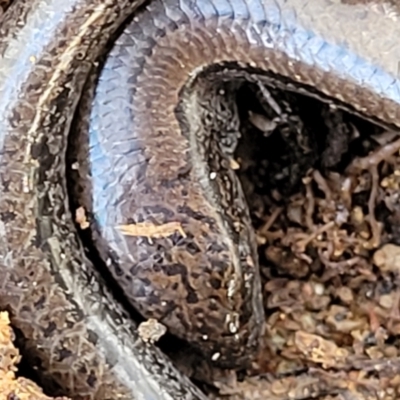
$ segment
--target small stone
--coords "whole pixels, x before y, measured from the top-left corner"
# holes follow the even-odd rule
[[[150,319],[141,323],[138,328],[138,332],[141,339],[146,342],[150,343],[154,343],[158,341],[166,332],[167,328],[155,319]]]
[[[379,305],[384,308],[389,310],[390,309],[392,308],[394,304],[394,300],[392,295],[390,294],[384,294],[386,295],[382,295],[379,299]]]
[[[386,272],[393,272],[397,273],[400,272],[400,246],[395,245],[390,243],[383,246],[374,253],[373,258],[373,262],[381,271]]]
[[[350,304],[352,303],[354,298],[353,293],[348,287],[341,287],[336,290],[336,294],[342,302],[346,304]]]

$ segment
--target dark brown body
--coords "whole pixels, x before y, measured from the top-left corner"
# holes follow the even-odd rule
[[[269,72],[264,76],[269,83],[293,90],[320,92],[323,98],[392,126],[400,127],[400,89],[397,72],[400,48],[397,44],[400,29],[398,7],[389,3],[349,4],[324,0],[170,1],[152,3],[136,17],[116,43],[99,81],[92,117],[97,143],[92,142],[92,157],[100,148],[102,161],[92,158],[93,206],[100,232],[115,256],[113,271],[133,304],[147,316],[158,316],[176,334],[191,342],[211,357],[215,356],[226,366],[251,360],[263,331],[259,275],[251,228],[240,188],[209,138],[200,117],[213,109],[212,102],[204,107],[198,102],[210,88],[195,73],[212,64],[230,62]],[[13,323],[26,339],[26,347],[40,360],[44,369],[70,396],[101,399],[122,398],[201,398],[201,394],[175,372],[159,352],[137,340],[133,325],[124,317],[120,306],[112,300],[103,283],[84,256],[68,208],[65,180],[65,146],[72,116],[93,61],[101,54],[105,41],[137,6],[130,1],[54,0],[27,2],[17,0],[4,19],[1,35],[0,86],[1,178],[0,307],[10,310]],[[155,226],[177,221],[186,233],[152,239],[124,236],[116,226],[149,221]],[[180,120],[174,110],[181,99]],[[211,161],[218,170],[210,170],[206,161]],[[106,185],[109,191],[100,192]]]

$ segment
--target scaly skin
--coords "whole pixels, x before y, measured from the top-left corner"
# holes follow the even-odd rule
[[[235,138],[225,141],[239,130],[239,123],[227,80],[259,80],[267,85],[308,92],[314,88],[320,98],[393,124],[398,125],[398,81],[390,76],[389,66],[396,60],[390,37],[363,37],[387,17],[363,5],[333,5],[328,1],[289,1],[265,0],[239,1],[201,1],[165,0],[154,1],[127,26],[110,53],[98,80],[89,122],[90,184],[91,199],[87,206],[95,215],[95,238],[104,260],[134,307],[147,317],[154,317],[168,326],[171,332],[193,344],[198,350],[223,367],[243,367],[255,357],[263,330],[263,311],[254,235],[245,199],[235,174],[217,142],[230,151]],[[144,222],[159,227],[169,223],[179,223],[184,233],[172,230],[166,237],[129,236],[117,228],[121,225],[139,225]],[[390,47],[393,54],[382,60],[382,72],[369,62],[377,46]],[[353,19],[357,21],[345,46],[341,42],[347,26]]]
[[[24,338],[24,353],[30,355],[30,364],[44,371],[44,379],[56,384],[62,393],[76,399],[204,399],[203,395],[173,368],[165,356],[139,339],[133,323],[124,314],[122,307],[113,300],[104,283],[87,260],[79,243],[68,208],[64,170],[66,141],[70,123],[84,83],[93,61],[102,50],[105,42],[126,17],[136,9],[139,3],[135,1],[105,1],[69,0],[17,1],[7,11],[1,27],[0,60],[1,192],[0,208],[1,222],[0,251],[0,308],[10,310],[13,326],[21,332]]]
[[[248,215],[238,183],[202,122],[209,116],[216,123],[215,109],[209,105],[217,91],[203,76],[195,77],[201,68],[232,61],[254,76],[254,68],[264,71],[262,82],[287,89],[305,91],[390,126],[400,127],[400,88],[397,72],[400,48],[396,43],[400,33],[398,5],[385,1],[335,2],[327,0],[187,0],[156,1],[138,14],[115,44],[100,78],[92,111],[91,143],[92,203],[102,246],[99,250],[106,262],[113,251],[112,271],[129,299],[146,317],[156,316],[173,331],[224,366],[240,366],[254,357],[263,331],[259,273]],[[71,120],[93,61],[102,53],[105,41],[137,6],[129,1],[74,0],[16,1],[2,23],[0,51],[0,188],[1,239],[0,244],[0,307],[10,310],[13,324],[25,336],[26,349],[39,361],[47,376],[57,382],[66,393],[76,398],[136,398],[201,398],[201,394],[175,372],[158,351],[138,340],[134,327],[108,293],[103,282],[85,258],[68,207],[65,179],[65,147]],[[144,221],[157,225],[180,222],[186,237],[178,233],[161,239],[125,236],[117,229],[117,225]],[[229,71],[227,78],[240,74],[238,66]],[[179,115],[173,113],[179,102]],[[215,77],[223,74],[214,70]]]

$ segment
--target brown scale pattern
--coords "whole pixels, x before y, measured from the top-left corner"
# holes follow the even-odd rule
[[[110,265],[114,276],[135,308],[148,318],[156,318],[168,326],[171,332],[192,343],[204,354],[224,367],[242,367],[253,358],[263,333],[262,324],[263,313],[254,237],[245,200],[236,177],[216,145],[211,133],[232,129],[230,118],[222,113],[217,91],[224,88],[220,81],[241,77],[238,67],[230,68],[228,63],[236,63],[248,72],[242,79],[253,77],[262,70],[266,73],[258,78],[266,83],[290,89],[307,91],[307,85],[316,86],[325,95],[353,106],[359,111],[381,117],[387,123],[398,123],[396,114],[391,121],[381,113],[390,109],[397,114],[397,104],[363,86],[364,96],[353,97],[360,90],[356,82],[366,62],[348,54],[351,63],[345,71],[336,63],[334,46],[325,52],[332,52],[332,60],[326,55],[319,69],[315,69],[322,44],[306,50],[295,60],[290,57],[290,45],[296,40],[300,49],[316,39],[293,34],[295,28],[302,30],[291,12],[295,10],[301,19],[302,8],[295,2],[284,5],[276,1],[230,2],[182,2],[172,1],[153,2],[130,23],[115,44],[101,73],[93,103],[90,132],[92,205],[101,233],[101,243],[110,249],[102,249],[102,257]],[[176,233],[160,238],[147,238],[145,234],[124,235],[117,229],[120,224],[135,226],[144,222],[158,227],[171,222],[179,222],[187,238]],[[210,74],[215,78],[197,74],[214,65],[222,65],[221,70]],[[310,66],[305,63],[308,50],[314,59]],[[273,73],[277,73],[293,80],[281,82]],[[271,24],[279,8],[281,13],[279,23]],[[398,82],[391,79],[386,90],[397,87]],[[188,249],[192,243],[199,250],[194,256]],[[269,37],[272,46],[264,45]],[[215,252],[209,247],[218,244]],[[330,42],[322,42],[329,49]],[[232,320],[237,322],[232,330]]]
[[[158,224],[166,221],[159,199],[171,207],[172,219],[187,228],[197,246],[207,250],[207,243],[221,243],[215,260],[211,257],[196,263],[188,250],[178,248],[169,237],[159,242],[169,251],[173,247],[183,258],[184,269],[175,281],[162,270],[149,274],[152,264],[134,270],[136,280],[150,281],[150,289],[158,294],[133,303],[145,313],[155,313],[172,326],[177,323],[177,333],[211,354],[218,348],[222,355],[221,361],[230,364],[252,356],[262,330],[258,272],[255,261],[241,255],[253,255],[252,232],[246,219],[235,221],[236,210],[247,209],[241,202],[234,206],[221,181],[219,188],[212,182],[204,162],[207,148],[200,146],[205,135],[195,110],[200,110],[198,96],[202,88],[201,80],[193,80],[182,95],[186,128],[182,130],[173,112],[180,98],[180,90],[199,67],[230,61],[266,71],[265,82],[294,90],[317,89],[332,100],[389,125],[400,126],[399,83],[396,77],[399,57],[398,34],[399,7],[380,0],[374,8],[365,9],[364,1],[349,4],[325,0],[199,1],[169,1],[153,3],[138,15],[116,44],[114,79],[124,77],[123,65],[130,64],[129,97],[113,102],[113,80],[98,88],[98,97],[107,94],[108,113],[115,115],[109,127],[110,138],[100,139],[113,163],[103,165],[117,173],[116,185],[108,188],[120,200],[139,174],[138,165],[143,166],[140,184],[128,202],[112,201],[105,225],[114,229],[103,233],[122,261],[127,256],[126,241],[150,260],[154,246],[145,239],[127,239],[116,232],[114,225],[129,222],[119,219],[120,212],[137,222],[153,214]],[[139,4],[128,0],[63,0],[62,5],[55,0],[16,0],[5,15],[0,30],[0,209],[2,234],[0,240],[0,307],[9,310],[12,322],[25,338],[25,351],[45,370],[45,378],[55,381],[62,392],[74,398],[163,398],[186,399],[203,397],[155,348],[138,340],[134,325],[126,317],[84,255],[68,210],[65,179],[65,151],[68,129],[85,81],[94,61],[104,48],[105,42]],[[133,139],[138,141],[134,163],[121,164],[123,150],[114,154],[108,140],[123,148]],[[227,333],[227,315],[243,311],[238,340]],[[118,131],[119,112],[128,110],[135,125],[130,132]],[[163,315],[161,299],[164,295],[176,305],[177,312]],[[198,301],[188,303],[188,286],[181,283],[185,274]],[[190,208],[209,218],[209,224],[192,217]],[[208,340],[199,342],[199,325],[207,328]],[[215,314],[209,315],[210,296],[218,300]],[[243,223],[239,237],[231,230],[236,222]],[[232,296],[227,295],[229,281],[236,282]],[[145,209],[144,204],[156,206],[157,212]],[[279,81],[271,73],[276,73],[288,79]],[[219,272],[212,267],[223,259]],[[208,285],[214,278],[223,284]],[[204,312],[195,313],[198,304]],[[203,18],[201,8],[209,14]]]

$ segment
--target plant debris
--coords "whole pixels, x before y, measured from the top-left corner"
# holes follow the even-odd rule
[[[133,224],[121,225],[117,227],[124,235],[133,236],[141,236],[149,238],[160,238],[167,237],[177,232],[182,236],[187,237],[180,222],[170,222],[160,225],[156,225],[149,222],[144,222]]]

